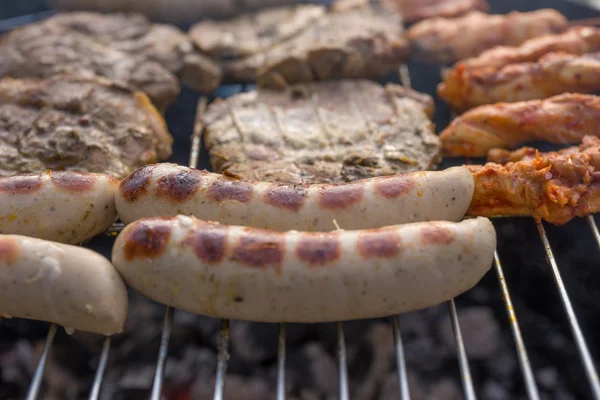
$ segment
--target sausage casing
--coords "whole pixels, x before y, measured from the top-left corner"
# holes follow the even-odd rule
[[[0,235],[0,315],[7,317],[17,317],[51,322],[74,329],[107,335],[122,332],[128,305],[126,286],[117,271],[107,259],[89,249],[17,235]]]
[[[184,216],[142,219],[127,226],[117,238],[113,251],[113,262],[128,284],[153,300],[191,312],[215,317],[267,322],[320,322],[381,317],[424,308],[449,300],[474,286],[490,268],[496,243],[495,230],[487,218],[470,219],[460,222],[424,222],[367,230],[325,232],[281,232],[207,222]]]
[[[67,171],[53,172],[48,171],[40,174],[17,175],[8,177],[0,177],[0,233],[23,235],[65,243],[78,244],[108,229],[117,217],[114,199],[119,184],[118,180],[108,175]]]
[[[458,221],[463,217],[471,202],[474,188],[472,175],[465,167],[457,167],[435,172],[418,172],[385,177],[372,178],[339,185],[291,185],[249,181],[230,176],[201,171],[174,164],[163,163],[142,167],[123,180],[116,196],[117,211],[122,221],[128,223],[141,218],[159,216],[192,215],[198,218],[234,225],[241,225],[279,230],[328,231],[335,229],[334,220],[344,229],[364,229],[413,222],[432,220],[445,220]]]

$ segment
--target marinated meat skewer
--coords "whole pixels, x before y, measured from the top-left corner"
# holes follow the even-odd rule
[[[593,95],[567,93],[545,99],[513,103],[498,103],[477,107],[456,118],[440,135],[444,151],[447,155],[472,157],[485,156],[491,148],[515,148],[527,142],[535,140],[543,140],[559,144],[579,143],[585,135],[600,135],[598,124],[600,120],[600,97]]]
[[[465,59],[459,62],[451,69],[444,71],[444,81],[452,79],[455,74],[459,74],[460,69],[464,74],[464,70],[487,67],[494,67],[499,68],[509,64],[525,62],[533,62],[538,60],[543,56],[551,52],[563,51],[572,54],[582,54],[600,51],[600,29],[592,27],[576,27],[559,34],[550,34],[532,38],[517,46],[498,46],[485,51],[476,57]]]
[[[474,216],[496,217],[501,216],[532,216],[537,220],[545,220],[556,225],[562,225],[577,216],[583,216],[600,211],[600,139],[594,136],[585,136],[581,145],[556,152],[540,153],[534,148],[526,147],[513,152],[502,150],[490,152],[490,162],[484,165],[473,165],[467,166],[474,176],[475,190],[473,200],[467,213]],[[506,162],[505,166],[494,162]]]
[[[386,0],[389,2],[396,5],[403,17],[404,21],[410,23],[436,17],[453,18],[461,16],[471,11],[487,11],[489,7],[485,0]]]
[[[458,17],[473,11],[478,11],[487,12],[489,8],[488,3],[484,0],[336,0],[332,6],[332,10],[341,11],[362,6],[369,3],[376,2],[384,3],[397,10],[401,15],[404,22],[411,23],[422,20],[436,17],[453,18]]]
[[[562,52],[554,52],[546,55],[536,62],[531,62],[511,64],[501,68],[482,68],[469,70],[459,67],[461,79],[452,80],[440,87],[438,93],[441,98],[446,101],[457,111],[463,111],[477,106],[502,102],[514,102],[537,99],[541,99],[567,92],[592,93],[600,89],[600,52],[581,55],[574,55]]]
[[[563,15],[552,9],[544,9],[526,13],[512,12],[506,15],[491,15],[475,11],[459,18],[432,18],[413,25],[407,32],[407,37],[411,42],[413,53],[415,57],[441,64],[454,62],[463,59],[476,56],[486,49],[501,45],[518,45],[531,38],[547,34],[563,32],[568,26],[568,21]]]

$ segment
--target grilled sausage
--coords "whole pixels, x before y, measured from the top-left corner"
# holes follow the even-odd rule
[[[215,317],[267,322],[320,322],[380,317],[427,307],[446,301],[474,286],[490,268],[496,243],[495,231],[490,221],[484,218],[470,219],[459,223],[447,222],[415,223],[370,230],[322,232],[281,232],[206,222],[186,216],[141,219],[127,226],[117,238],[113,251],[113,262],[128,284],[150,298],[186,311]]]
[[[0,235],[0,305],[0,315],[7,318],[16,317],[52,322],[73,329],[108,335],[122,332],[128,305],[127,291],[123,280],[110,262],[99,254],[85,248],[17,235]]]
[[[117,179],[107,175],[66,171],[58,172],[49,171],[39,174],[18,175],[7,177],[0,177],[0,233],[23,235],[72,244],[78,244],[108,229],[117,217],[114,199],[119,183]]]
[[[465,167],[457,167],[438,172],[420,172],[384,177],[372,178],[339,185],[290,185],[249,181],[225,174],[221,175],[171,164],[155,164],[138,169],[122,182],[116,196],[117,211],[122,221],[128,223],[140,218],[157,216],[192,215],[201,219],[217,221],[222,223],[280,230],[327,231],[335,229],[333,219],[344,229],[364,229],[404,223],[432,220],[460,220],[468,208],[473,195],[473,178]]]

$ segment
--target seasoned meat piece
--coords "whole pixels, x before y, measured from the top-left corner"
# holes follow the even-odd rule
[[[395,4],[401,13],[405,21],[409,23],[436,17],[442,17],[449,18],[458,17],[472,11],[487,11],[489,7],[485,0],[385,0]]]
[[[265,51],[285,40],[289,39],[309,27],[325,15],[325,7],[318,5],[300,5],[292,7],[285,7],[269,9],[259,13],[243,14],[240,17],[224,21],[213,21],[209,20],[198,23],[191,28],[189,34],[200,49],[210,55],[221,57],[237,57],[248,56]]]
[[[332,9],[340,11],[362,6],[366,3],[376,1],[387,4],[399,12],[405,22],[410,23],[430,18],[439,17],[452,18],[461,16],[471,11],[479,11],[488,12],[489,6],[485,0],[337,0],[332,4]]]
[[[290,86],[282,92],[265,89],[241,94],[211,104],[204,117],[204,137],[214,171],[221,172],[225,170],[253,180],[282,182],[291,184],[345,182],[368,177],[431,169],[440,161],[440,143],[427,113],[433,110],[432,99],[427,96],[399,86],[390,84],[385,87],[370,81],[343,80]]]
[[[468,70],[463,67],[458,68],[460,79],[454,79],[438,87],[438,95],[455,109],[461,111],[481,105],[499,102],[514,102],[537,99],[541,99],[567,92],[592,93],[600,89],[600,52],[581,55],[574,55],[562,52],[555,52],[546,55],[536,62],[530,62],[511,64],[501,68],[490,67]]]
[[[407,32],[407,37],[411,42],[413,54],[418,58],[442,64],[450,63],[467,58],[476,56],[485,50],[500,45],[509,45],[516,46],[531,38],[547,34],[563,32],[568,26],[568,21],[563,15],[552,9],[543,9],[538,11],[521,13],[517,12],[512,12],[506,15],[491,15],[475,11],[459,18],[432,18],[413,25]]]
[[[600,136],[598,125],[600,118],[600,96],[567,93],[545,99],[513,103],[499,103],[477,107],[456,118],[442,133],[440,137],[446,154],[453,156],[485,156],[491,148],[515,148],[527,142],[535,140],[544,140],[554,143],[562,144],[579,143],[585,135]]]
[[[498,46],[485,51],[476,57],[465,59],[456,64],[453,69],[448,69],[445,73],[445,80],[452,79],[452,75],[459,69],[458,67],[464,65],[466,69],[472,69],[484,67],[494,67],[499,68],[513,63],[532,62],[539,60],[543,56],[551,52],[561,51],[578,55],[600,51],[600,29],[592,27],[575,27],[559,34],[550,34],[537,37],[528,40],[518,46]]]
[[[468,166],[474,177],[475,183],[475,191],[468,215],[493,217],[500,216],[520,216],[531,215],[537,220],[545,220],[556,225],[563,225],[576,216],[583,216],[600,211],[600,139],[587,135],[580,146],[549,153],[539,153],[534,148],[524,148],[511,153],[504,150],[490,152],[490,160],[508,163],[504,165],[491,162],[481,166]]]
[[[134,56],[106,46],[92,38],[77,32],[57,29],[47,23],[29,25],[11,32],[0,38],[0,76],[7,76],[15,78],[46,78],[58,73],[94,74],[106,77],[119,83],[127,84],[146,93],[157,107],[162,110],[176,97],[180,90],[177,78],[160,64],[149,60],[145,57]]]
[[[207,22],[196,25],[192,30],[193,38],[199,47],[218,54],[238,57],[225,63],[225,75],[233,80],[254,81],[265,87],[281,88],[294,83],[347,78],[375,78],[383,76],[395,70],[408,54],[408,44],[402,35],[403,31],[400,16],[382,5],[371,5],[342,12],[324,13],[322,7],[306,5],[285,9],[276,9],[242,17],[233,21],[221,23]],[[289,22],[280,24],[281,18]]]
[[[139,14],[129,14],[125,13],[105,14],[89,12],[60,13],[42,23],[59,32],[65,30],[82,34],[99,42],[110,48],[116,49],[135,56],[160,63],[164,67],[172,73],[183,78],[185,84],[203,93],[213,93],[220,83],[221,75],[220,67],[214,61],[197,50],[186,34],[174,26],[165,24],[153,24],[145,17]]]
[[[546,35],[530,39],[519,46],[499,46],[486,51],[477,56],[459,62],[451,68],[446,69],[443,73],[443,81],[439,86],[438,91],[443,92],[446,87],[458,87],[472,71],[482,68],[500,68],[514,63],[535,62],[548,53],[560,51],[578,55],[600,51],[600,29],[591,27],[577,27],[560,34],[552,35]]]
[[[45,80],[4,78],[0,80],[0,176],[19,173],[40,172],[47,169],[85,171],[106,173],[121,179],[135,168],[170,156],[172,139],[161,116],[152,105],[146,95],[98,77],[79,77],[71,75],[57,75]]]

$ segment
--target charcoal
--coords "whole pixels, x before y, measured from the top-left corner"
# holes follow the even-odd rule
[[[476,360],[492,358],[498,350],[501,342],[500,329],[490,309],[482,307],[472,307],[458,312],[462,333],[469,358]],[[439,328],[440,339],[447,348],[452,352],[456,352],[456,343],[449,315],[441,321]]]

